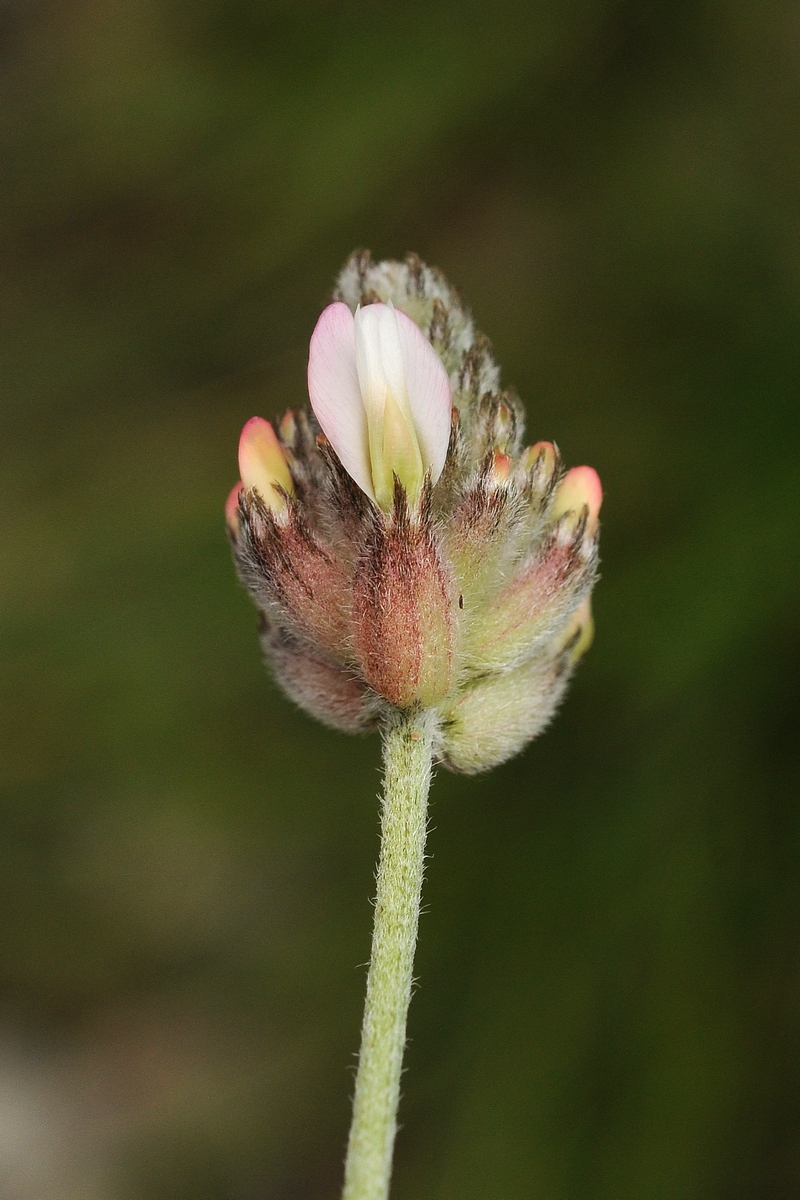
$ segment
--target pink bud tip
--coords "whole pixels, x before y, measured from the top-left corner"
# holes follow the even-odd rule
[[[492,453],[492,461],[490,479],[494,485],[499,486],[505,483],[509,478],[512,466],[512,461],[511,457],[496,449]]]
[[[238,481],[231,490],[227,498],[225,505],[225,515],[226,523],[233,536],[237,536],[239,527],[239,496],[243,488],[242,482]]]
[[[239,468],[244,488],[255,488],[267,504],[277,515],[286,511],[286,503],[277,488],[288,494],[293,493],[293,484],[284,452],[270,423],[262,418],[253,416],[244,426],[239,440]]]
[[[579,466],[568,471],[559,485],[554,501],[553,516],[557,518],[570,511],[580,511],[585,505],[589,514],[587,528],[588,534],[593,534],[597,528],[599,513],[603,497],[601,481],[596,471],[588,466]]]

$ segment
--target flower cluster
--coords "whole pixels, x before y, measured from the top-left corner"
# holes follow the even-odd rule
[[[365,731],[393,711],[427,706],[438,714],[437,755],[447,767],[472,774],[514,755],[551,720],[576,662],[592,641],[590,594],[596,575],[600,480],[589,466],[563,472],[557,447],[547,441],[523,448],[523,411],[515,394],[502,390],[490,346],[442,275],[411,256],[404,261],[374,264],[367,253],[350,258],[311,338],[308,377],[312,413],[289,411],[274,428],[257,416],[244,425],[239,446],[240,481],[230,495],[225,513],[238,572],[262,614],[262,642],[276,677],[290,697],[309,713],[342,731]]]

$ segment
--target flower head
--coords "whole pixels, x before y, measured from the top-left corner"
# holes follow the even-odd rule
[[[259,417],[246,423],[240,442],[240,480],[227,500],[226,517],[239,573],[262,614],[262,642],[274,672],[292,699],[328,724],[351,731],[370,729],[394,709],[429,708],[437,715],[439,759],[455,770],[472,772],[492,766],[517,752],[548,723],[593,632],[590,595],[596,575],[601,485],[590,466],[563,472],[557,447],[549,441],[522,446],[523,416],[519,400],[502,387],[487,343],[443,277],[415,259],[376,264],[360,253],[345,265],[332,303],[323,311],[311,338],[307,381],[313,414],[289,411],[274,428]]]

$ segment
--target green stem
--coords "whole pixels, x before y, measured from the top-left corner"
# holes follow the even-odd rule
[[[427,822],[427,800],[431,776],[432,748],[435,720],[430,711],[399,717],[383,731],[384,781],[380,848],[372,948],[362,1029],[362,1037],[342,1200],[387,1200],[396,1130],[400,1080],[419,916]]]

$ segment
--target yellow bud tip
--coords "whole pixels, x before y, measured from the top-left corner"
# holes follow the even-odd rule
[[[294,411],[288,410],[281,419],[279,425],[280,438],[286,446],[292,446],[296,435],[297,426]]]
[[[594,636],[594,623],[590,598],[587,597],[573,616],[567,628],[563,641],[564,648],[569,647],[569,659],[571,663],[577,662],[591,646]]]
[[[278,488],[291,495],[294,489],[285,454],[270,423],[262,418],[253,416],[243,427],[239,444],[239,465],[242,483],[246,489],[254,488],[276,516],[286,513],[286,503]]]
[[[527,448],[522,455],[522,468],[525,473],[532,471],[534,467],[538,466],[543,476],[549,478],[555,469],[556,459],[556,450],[553,443],[546,441],[540,441]]]
[[[231,490],[227,498],[225,506],[225,519],[229,530],[234,537],[238,536],[239,526],[239,496],[243,488],[243,483],[239,480]]]
[[[511,431],[513,423],[513,414],[511,408],[505,402],[501,401],[497,406],[495,420],[495,428],[499,438],[506,437]]]
[[[570,469],[560,483],[554,500],[553,517],[558,518],[568,512],[580,512],[585,506],[588,510],[587,532],[591,535],[596,531],[603,494],[599,476],[593,468],[585,466]]]

